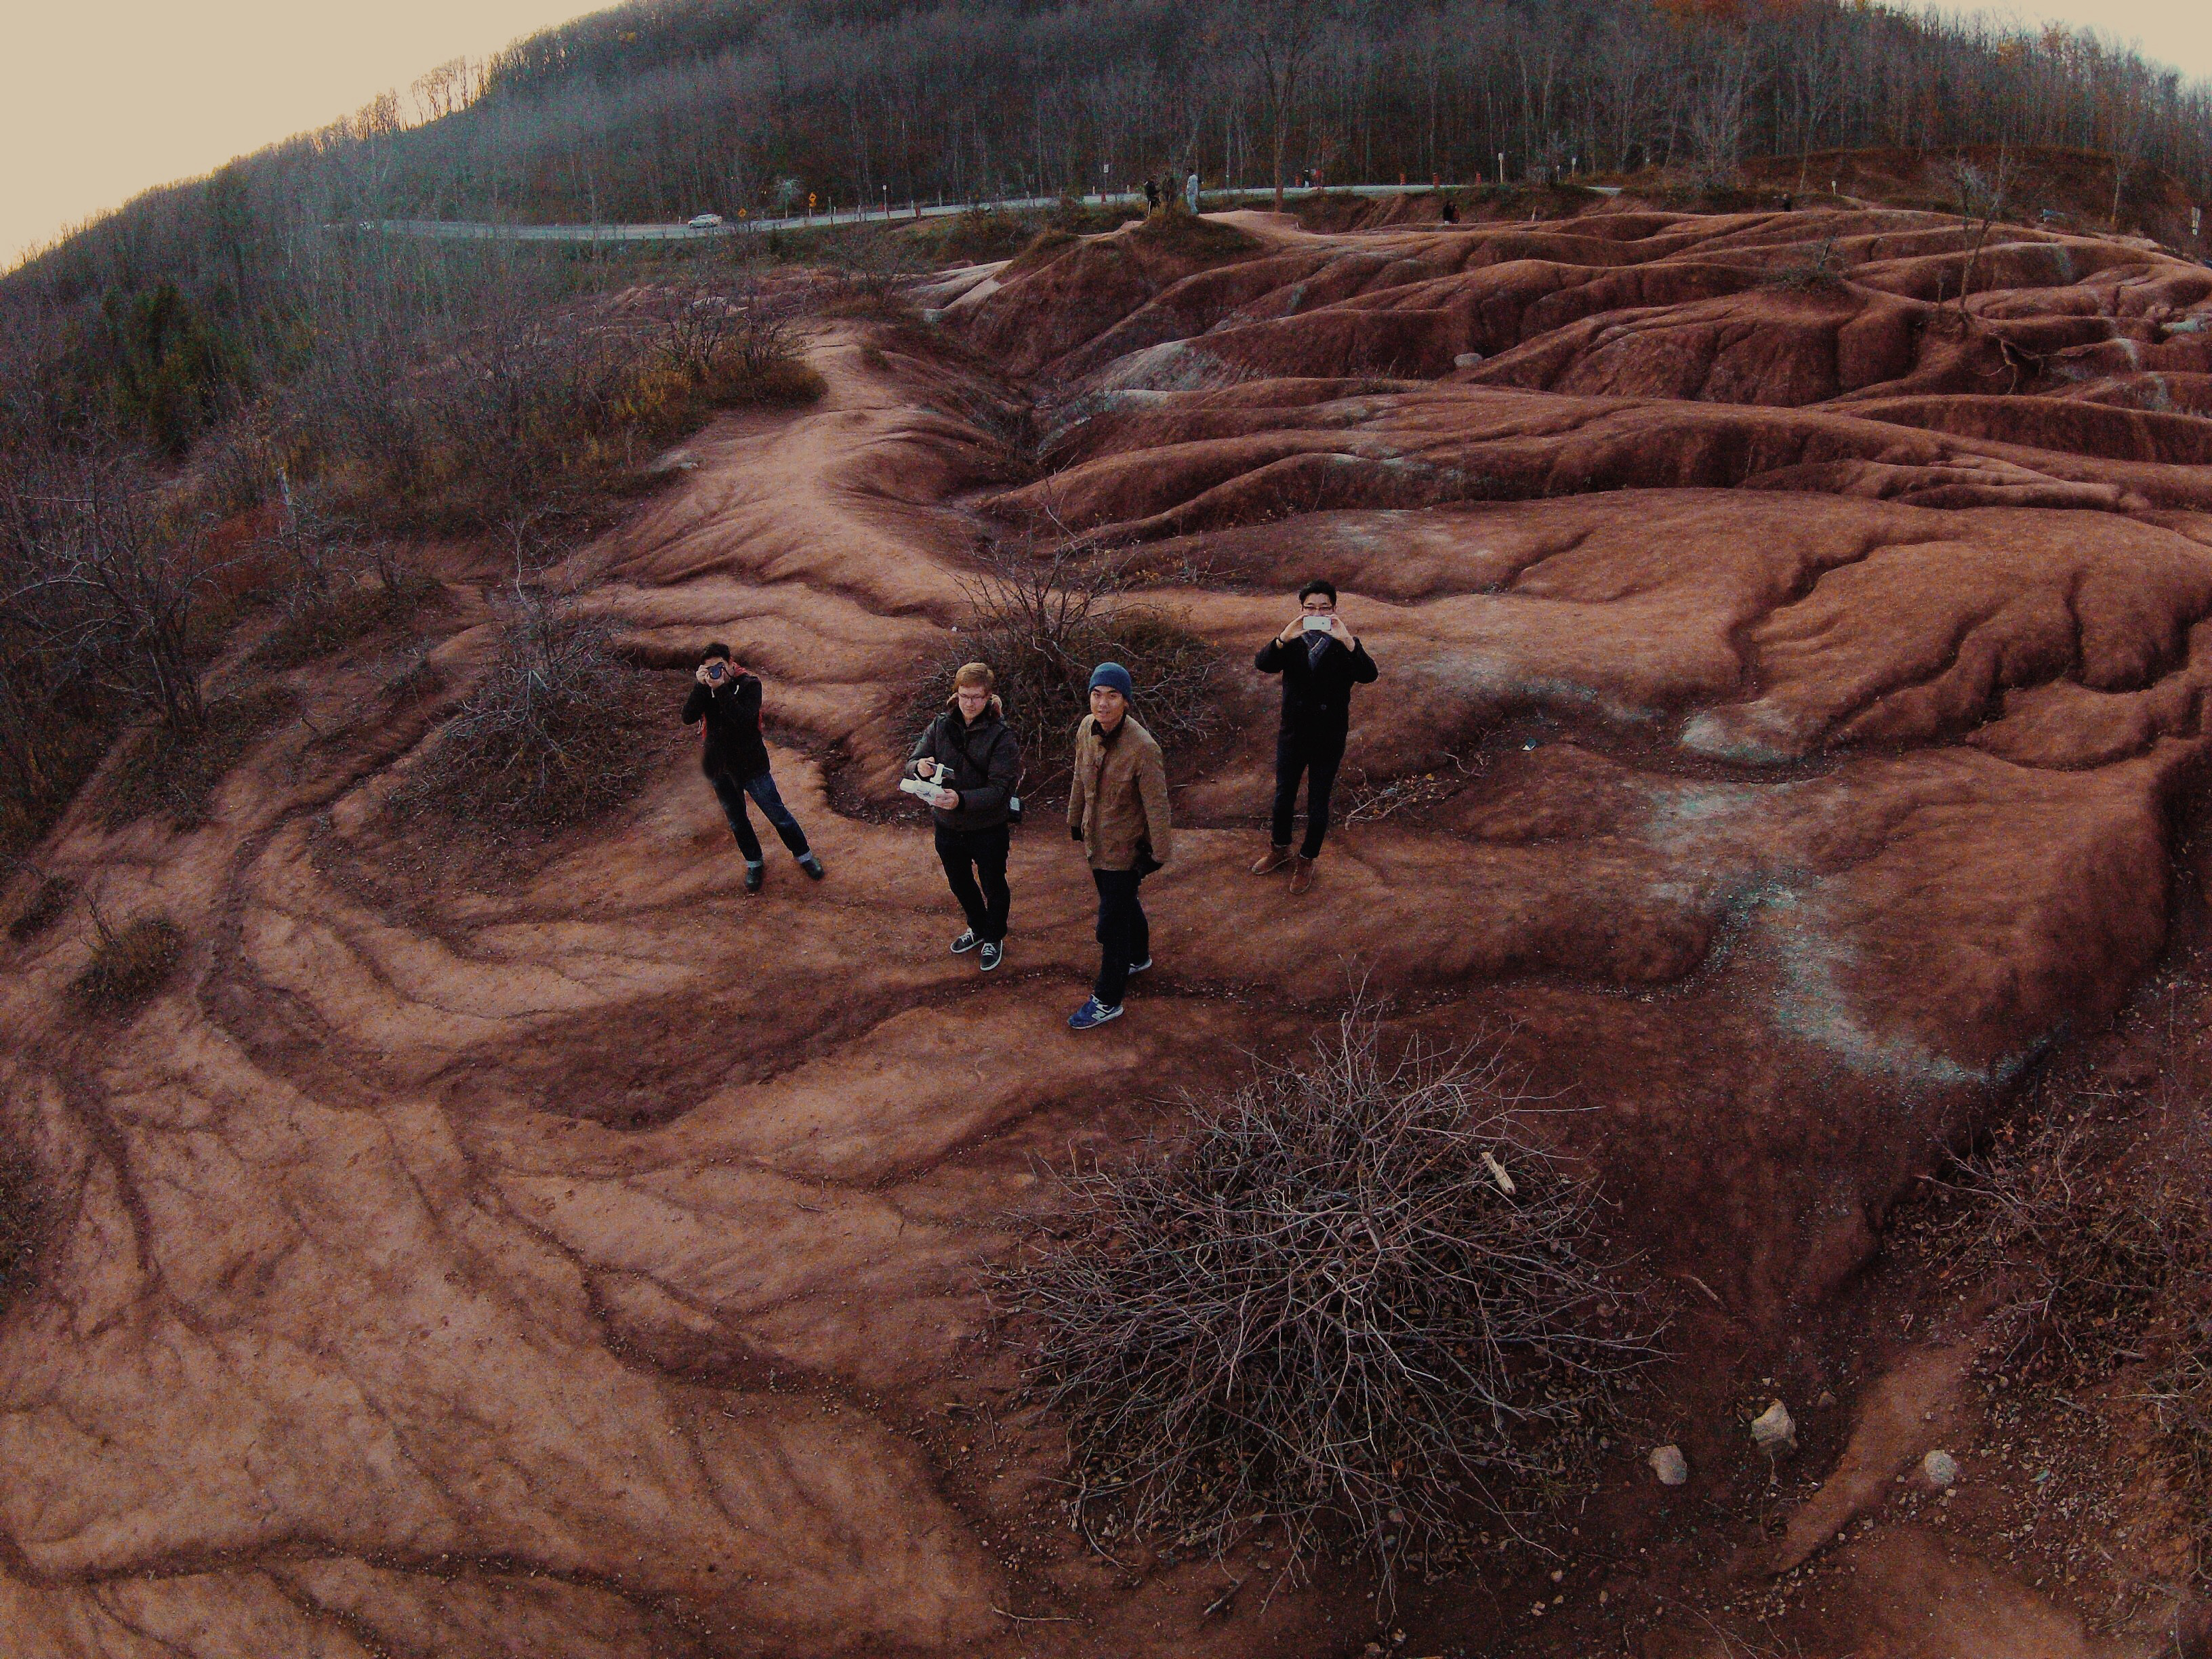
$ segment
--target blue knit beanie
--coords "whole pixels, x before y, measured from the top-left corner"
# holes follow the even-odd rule
[[[1103,687],[1117,691],[1127,700],[1133,696],[1133,686],[1132,678],[1127,670],[1119,664],[1109,661],[1100,665],[1091,672],[1088,688],[1093,690]]]

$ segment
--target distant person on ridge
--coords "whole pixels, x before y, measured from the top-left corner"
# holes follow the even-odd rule
[[[1194,216],[1198,215],[1200,198],[1200,179],[1196,169],[1193,169],[1188,173],[1185,182],[1184,191],[1186,203],[1188,211]]]
[[[1023,769],[1019,740],[1006,722],[990,667],[979,662],[964,665],[956,674],[951,705],[936,717],[913,745],[908,769],[914,776],[936,785],[941,793],[933,805],[935,849],[969,926],[950,945],[954,955],[976,951],[981,971],[993,970],[1001,963],[1011,904],[1006,871],[1010,850],[1010,810]]]
[[[1253,874],[1267,875],[1291,866],[1291,891],[1297,895],[1309,890],[1328,826],[1331,794],[1346,743],[1352,688],[1377,679],[1377,667],[1336,613],[1337,592],[1328,581],[1316,578],[1299,589],[1300,612],[1255,658],[1258,672],[1283,676],[1283,702],[1277,746],[1270,848],[1252,867]],[[1308,786],[1306,833],[1294,858],[1290,844],[1301,774]]]
[[[684,724],[703,721],[702,766],[721,805],[746,866],[744,884],[746,894],[758,894],[765,880],[763,850],[748,817],[747,798],[757,803],[807,875],[818,882],[825,872],[799,824],[779,796],[761,731],[762,681],[733,661],[729,646],[717,641],[709,645],[694,674],[696,683],[682,709]]]
[[[1160,206],[1161,196],[1158,183],[1149,176],[1144,182],[1144,193],[1147,204],[1147,217],[1157,213]]]
[[[1078,725],[1068,807],[1070,837],[1084,845],[1099,898],[1097,935],[1101,949],[1100,969],[1091,997],[1068,1020],[1069,1028],[1082,1032],[1120,1017],[1127,977],[1152,967],[1148,921],[1138,893],[1143,878],[1163,866],[1171,854],[1171,823],[1164,759],[1155,738],[1127,713],[1133,684],[1127,669],[1110,661],[1095,668],[1089,683],[1091,713]]]

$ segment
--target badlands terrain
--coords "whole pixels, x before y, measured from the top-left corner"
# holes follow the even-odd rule
[[[2186,1508],[2122,1441],[2062,1467],[2009,1448],[1972,1302],[1899,1273],[1887,1244],[1955,1152],[2061,1073],[2109,1092],[2180,1066],[2194,1038],[2212,616],[2212,272],[2145,242],[1869,207],[1692,215],[1619,201],[1448,227],[1420,204],[1297,218],[1256,213],[1044,240],[1014,260],[931,277],[919,321],[823,319],[809,347],[829,393],[805,413],[729,416],[686,446],[659,495],[550,575],[665,690],[668,731],[635,801],[523,859],[480,855],[386,808],[454,695],[483,657],[501,558],[443,550],[444,600],[409,629],[284,678],[297,707],[222,785],[208,823],[106,828],[82,801],[40,856],[81,897],[3,950],[4,1110],[47,1192],[38,1272],[0,1320],[0,1651],[102,1659],[896,1656],[1806,1655],[2154,1659],[2202,1640]],[[1018,1346],[988,1318],[981,1276],[1050,1216],[1049,1166],[1127,1149],[1262,1057],[1293,1059],[1363,977],[1405,1031],[1498,1035],[1602,1188],[1668,1347],[1591,1491],[1381,1603],[1356,1564],[1278,1583],[1263,1540],[1223,1559],[1071,1528],[1059,1428],[1018,1393]],[[1008,966],[987,980],[944,950],[957,924],[921,826],[893,788],[923,665],[957,647],[979,553],[1048,524],[1128,554],[1145,600],[1219,653],[1223,725],[1175,762],[1177,858],[1148,890],[1157,962],[1118,1024],[1080,1040],[1063,1029],[1091,972],[1090,884],[1048,800],[1017,836]],[[1244,873],[1261,840],[1273,714],[1249,659],[1322,574],[1382,670],[1357,702],[1337,834],[1307,898]],[[719,637],[765,676],[778,778],[830,870],[815,888],[776,854],[756,900],[674,717],[696,651]],[[88,898],[111,921],[164,912],[188,941],[169,988],[128,1019],[87,1018],[67,995],[95,937]],[[1798,1455],[1770,1465],[1742,1425],[1778,1396],[1799,1417]],[[1940,1447],[1964,1468],[1955,1500],[1895,1479]],[[1689,1485],[1657,1486],[1643,1458],[1662,1441],[1688,1453]]]

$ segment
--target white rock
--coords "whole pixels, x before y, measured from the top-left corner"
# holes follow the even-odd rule
[[[1667,1486],[1680,1486],[1686,1483],[1690,1474],[1686,1460],[1679,1447],[1671,1443],[1656,1448],[1650,1455],[1649,1462],[1660,1483]]]
[[[1455,368],[1467,368],[1477,366],[1484,361],[1484,356],[1481,352],[1470,351],[1456,354],[1454,360]]]
[[[1929,1450],[1922,1460],[1922,1472],[1929,1485],[1938,1490],[1948,1490],[1955,1484],[1959,1477],[1959,1467],[1953,1455],[1942,1450]]]
[[[1777,1399],[1749,1427],[1756,1446],[1771,1456],[1785,1455],[1795,1451],[1796,1447],[1794,1421],[1784,1403]]]

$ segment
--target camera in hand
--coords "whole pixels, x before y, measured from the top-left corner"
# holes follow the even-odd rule
[[[941,789],[936,782],[919,778],[908,778],[901,781],[899,787],[902,791],[915,796],[933,807],[938,807],[951,792]]]

